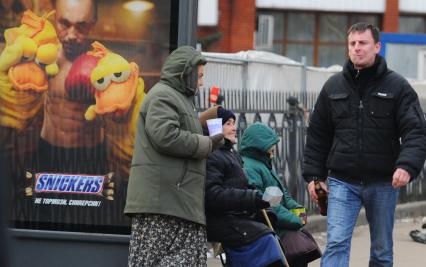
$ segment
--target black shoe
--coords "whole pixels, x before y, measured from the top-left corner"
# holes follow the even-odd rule
[[[409,234],[412,239],[417,242],[426,244],[426,233],[424,232],[422,232],[418,230],[413,230],[412,232],[411,230]]]

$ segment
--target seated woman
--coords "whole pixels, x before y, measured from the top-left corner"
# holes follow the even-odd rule
[[[284,251],[290,266],[294,267],[299,266],[307,266],[308,263],[322,256],[316,243],[308,232],[304,230],[302,232],[297,230],[302,229],[306,221],[306,211],[302,205],[298,203],[292,198],[283,185],[278,175],[272,168],[272,158],[274,154],[274,147],[279,142],[279,138],[273,130],[264,124],[256,123],[249,126],[244,132],[240,145],[240,153],[244,162],[244,168],[249,179],[249,183],[259,190],[264,192],[267,187],[274,186],[278,187],[283,193],[283,197],[279,205],[272,208],[277,217],[277,221],[274,229],[281,239],[284,247]],[[294,244],[300,242],[302,238],[302,242],[308,244],[306,253],[299,257],[291,255],[286,250],[286,242],[291,243],[293,247],[296,245],[304,246],[307,244]],[[297,216],[301,210],[304,216]]]
[[[205,126],[205,120],[213,118],[222,118],[223,132],[225,139],[225,145],[211,154],[207,160],[206,192],[205,197],[207,236],[208,242],[221,242],[227,256],[227,266],[263,266],[283,266],[281,251],[271,229],[264,224],[253,219],[253,214],[262,209],[269,207],[269,203],[262,200],[262,196],[258,191],[250,189],[247,178],[244,173],[241,160],[238,154],[234,152],[233,145],[237,143],[235,121],[236,117],[232,112],[221,107],[217,106],[200,115],[201,124]]]

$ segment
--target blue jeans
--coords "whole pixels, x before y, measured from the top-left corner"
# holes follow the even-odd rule
[[[327,245],[321,260],[321,267],[342,267],[349,266],[349,258],[352,235],[361,206],[364,206],[370,230],[370,238],[371,242],[369,267],[374,267],[378,266],[385,267],[393,266],[393,238],[394,216],[399,190],[392,187],[391,183],[384,182],[365,185],[353,184],[347,183],[329,176],[329,192],[327,222]]]

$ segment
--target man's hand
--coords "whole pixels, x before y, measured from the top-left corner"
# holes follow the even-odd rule
[[[393,176],[392,186],[395,188],[399,188],[404,186],[407,185],[410,180],[410,176],[408,172],[401,168],[397,168],[394,173]]]
[[[311,181],[308,185],[308,191],[311,197],[311,200],[318,204],[318,195],[316,194],[315,187],[315,181]],[[328,193],[328,189],[326,184],[323,182],[321,181],[319,182],[322,189]]]

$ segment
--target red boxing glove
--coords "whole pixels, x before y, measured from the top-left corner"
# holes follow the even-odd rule
[[[74,61],[68,74],[65,81],[65,89],[69,98],[75,100],[80,100],[87,101],[94,100],[95,89],[91,83],[90,76],[91,72],[96,66],[100,58],[95,56],[86,54],[82,54]]]

